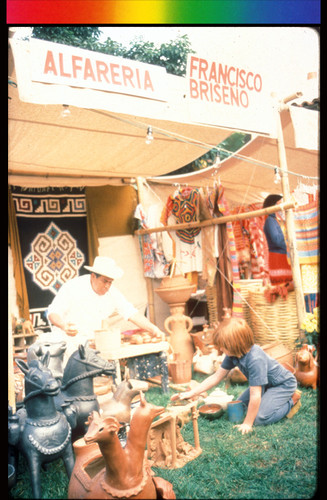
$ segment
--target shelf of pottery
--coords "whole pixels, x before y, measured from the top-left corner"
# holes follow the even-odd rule
[[[14,353],[22,353],[27,352],[29,346],[33,344],[37,340],[38,336],[35,332],[32,324],[29,320],[19,319],[13,327],[12,340],[13,338],[13,349]]]

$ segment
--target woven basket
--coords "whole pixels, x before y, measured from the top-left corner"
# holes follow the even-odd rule
[[[286,299],[279,297],[272,303],[268,302],[264,295],[264,287],[258,289],[249,291],[249,303],[251,307],[250,311],[251,319],[251,324],[256,344],[263,345],[278,340],[293,350],[295,347],[295,340],[299,337],[300,331],[298,326],[298,322],[296,300],[294,291],[290,292]]]
[[[252,324],[250,312],[249,301],[249,291],[257,289],[261,287],[263,282],[262,279],[242,279],[237,281],[240,288],[240,294],[243,300],[242,299],[243,316],[246,321],[252,329]]]

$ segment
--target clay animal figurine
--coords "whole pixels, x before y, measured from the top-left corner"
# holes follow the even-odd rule
[[[133,414],[125,448],[121,444],[118,437],[119,423],[115,417],[101,417],[98,412],[93,412],[89,418],[89,428],[84,437],[85,443],[89,446],[97,442],[104,461],[97,471],[88,461],[88,470],[92,472],[92,476],[87,474],[86,470],[76,464],[69,484],[68,499],[81,499],[88,498],[92,499],[133,498],[137,499],[176,498],[171,484],[161,478],[153,478],[146,456],[145,449],[148,431],[154,418],[165,411],[165,407],[157,407],[147,403],[141,391],[141,398],[140,405]],[[96,463],[96,454],[93,449],[93,458]]]
[[[37,340],[28,348],[27,355],[27,362],[29,363],[31,359],[36,359],[42,357],[48,350],[50,353],[50,360],[48,368],[50,369],[54,377],[61,382],[63,377],[63,365],[64,355],[67,348],[67,343],[64,341],[53,342]]]
[[[145,392],[148,390],[149,386],[147,382],[135,379],[131,379],[127,376],[117,387],[111,399],[100,404],[100,409],[101,407],[103,417],[110,416],[116,417],[120,424],[125,423],[130,423],[131,415],[131,403],[133,398],[141,392],[139,391]]]
[[[295,362],[296,367],[295,376],[300,385],[307,387],[311,387],[315,390],[317,386],[318,374],[318,369],[312,354],[308,349],[304,347],[297,352]]]
[[[98,351],[89,348],[86,346],[80,345],[78,349],[71,355],[65,367],[60,393],[56,396],[55,400],[57,408],[60,409],[64,403],[73,403],[77,411],[77,420],[76,425],[73,429],[72,436],[73,441],[83,436],[87,430],[86,422],[89,414],[93,411],[100,411],[99,403],[93,387],[93,378],[103,374],[112,376],[115,382],[116,372],[115,363],[112,361],[108,361],[98,355]]]
[[[48,352],[39,360],[31,360],[29,364],[20,359],[14,360],[25,375],[25,392],[24,407],[15,414],[18,418],[19,422],[13,420],[13,426],[9,425],[9,444],[17,447],[23,454],[27,461],[30,473],[33,494],[33,498],[37,499],[42,498],[41,492],[40,471],[41,465],[62,458],[64,462],[68,477],[70,477],[74,466],[74,457],[71,440],[71,428],[63,412],[58,412],[55,407],[54,396],[60,391],[60,385],[47,367],[50,359],[50,353]]]

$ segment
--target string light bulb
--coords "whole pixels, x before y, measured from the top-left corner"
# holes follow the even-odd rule
[[[147,144],[151,144],[154,138],[153,136],[152,127],[149,126],[147,130],[147,133],[145,143]]]
[[[69,105],[65,104],[63,104],[63,108],[61,112],[61,117],[64,118],[69,117],[71,113],[69,107]]]
[[[276,165],[274,168],[274,183],[277,184],[281,181],[281,177],[279,171],[279,169]]]

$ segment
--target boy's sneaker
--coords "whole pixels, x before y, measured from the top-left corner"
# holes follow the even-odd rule
[[[291,418],[297,413],[301,406],[301,402],[300,400],[302,392],[301,391],[297,389],[293,395],[292,394],[292,398],[294,405],[286,416],[287,418]]]

